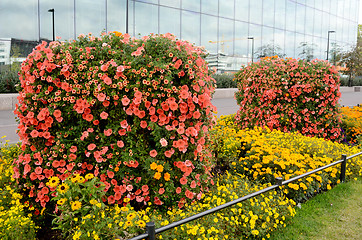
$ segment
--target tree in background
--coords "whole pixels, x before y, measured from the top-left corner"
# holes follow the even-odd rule
[[[276,45],[271,43],[269,44],[263,45],[260,47],[259,47],[255,53],[255,57],[258,58],[269,57],[273,56],[277,56],[281,58],[285,57],[285,55],[283,52],[282,48],[278,45]]]
[[[362,49],[362,25],[359,25],[358,28],[357,41],[356,45],[352,47],[350,51],[345,52],[342,57],[342,62],[345,66],[346,67],[344,71],[345,74],[349,76],[348,86],[352,86],[352,83],[353,79],[357,76],[361,76],[362,74],[362,55],[361,57]]]
[[[312,43],[304,42],[300,42],[299,47],[297,48],[301,49],[301,51],[298,55],[300,58],[305,60],[310,61],[314,59],[314,49],[316,46],[316,44]]]

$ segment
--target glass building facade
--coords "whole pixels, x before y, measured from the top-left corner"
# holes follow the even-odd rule
[[[204,46],[211,55],[220,56],[229,59],[228,68],[239,68],[241,64],[251,61],[253,44],[255,53],[260,49],[269,46],[277,54],[289,57],[299,58],[307,45],[312,51],[313,58],[326,59],[328,40],[331,47],[336,45],[342,50],[347,50],[356,43],[357,35],[359,0],[60,0],[0,0],[0,14],[2,21],[0,27],[0,40],[12,38],[38,41],[42,39],[52,39],[52,14],[48,9],[55,9],[54,16],[55,35],[64,40],[73,39],[80,34],[92,33],[97,36],[103,31],[118,31],[123,33],[127,31],[131,36],[146,35],[153,33],[172,33],[181,39],[187,40],[199,46]]]

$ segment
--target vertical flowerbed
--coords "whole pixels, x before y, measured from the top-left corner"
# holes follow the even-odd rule
[[[243,68],[235,76],[239,89],[236,95],[237,103],[241,106],[235,119],[242,128],[251,128],[255,126],[266,126],[272,129],[277,129],[285,132],[298,131],[304,135],[321,137],[328,139],[340,141],[341,137],[338,101],[340,97],[339,86],[339,78],[337,70],[326,61],[314,60],[310,62],[289,58],[285,59],[277,58],[263,58],[258,62]]]
[[[19,118],[19,133],[22,143],[22,151],[14,166],[14,176],[20,184],[24,184],[31,199],[45,207],[52,197],[50,193],[59,186],[46,183],[55,175],[62,181],[72,174],[84,175],[91,173],[99,177],[105,185],[106,196],[104,200],[109,204],[130,202],[140,208],[149,203],[165,207],[177,204],[181,207],[185,202],[200,199],[202,193],[212,181],[209,174],[212,164],[210,159],[208,130],[212,124],[212,112],[214,108],[210,101],[214,88],[214,81],[204,60],[205,52],[187,42],[178,40],[171,34],[146,36],[138,39],[115,32],[98,37],[81,35],[77,40],[69,42],[51,42],[48,47],[45,42],[35,48],[22,65],[20,75],[21,86],[18,106],[15,111]]]

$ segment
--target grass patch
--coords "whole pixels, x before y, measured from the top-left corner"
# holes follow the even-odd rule
[[[270,239],[275,240],[305,239],[312,240],[316,239],[320,240],[325,239],[331,240],[336,239],[346,239],[353,240],[362,239],[362,178],[338,185],[331,190],[322,194],[318,195],[301,205],[301,209],[297,208],[296,216],[288,222],[286,228],[278,230],[272,234]]]

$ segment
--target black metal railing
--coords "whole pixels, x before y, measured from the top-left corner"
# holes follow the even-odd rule
[[[342,159],[329,164],[298,176],[289,179],[285,181],[280,177],[276,177],[276,184],[245,196],[205,211],[186,218],[178,221],[156,229],[154,222],[150,222],[146,223],[146,233],[137,236],[128,240],[140,240],[148,238],[150,240],[156,240],[156,234],[158,234],[168,230],[179,226],[197,219],[216,212],[223,209],[236,204],[244,201],[259,195],[270,191],[297,180],[338,164],[341,163],[340,181],[343,182],[345,181],[345,177],[346,167],[347,160],[358,156],[362,154],[361,152],[355,154],[347,157],[346,153],[342,155]]]

